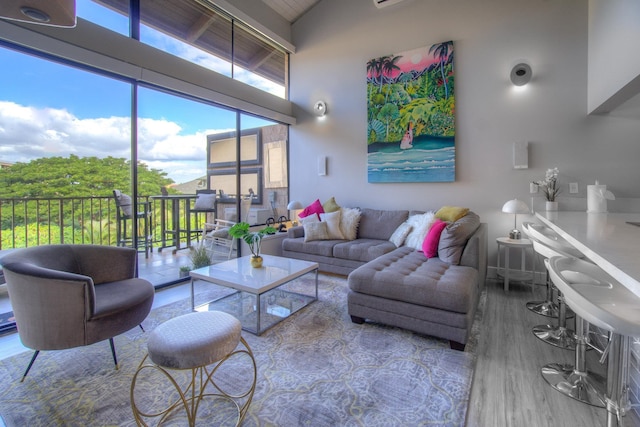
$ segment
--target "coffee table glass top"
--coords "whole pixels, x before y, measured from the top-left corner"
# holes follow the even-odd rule
[[[274,256],[263,255],[263,268],[253,268],[250,264],[250,256],[242,257],[194,270],[189,273],[192,278],[206,281],[253,294],[260,294],[279,286],[297,277],[317,269],[319,264],[311,262]]]
[[[248,256],[201,268],[190,272],[191,279],[192,307],[195,311],[220,310],[233,315],[241,321],[243,329],[259,335],[267,329],[318,299],[318,263],[273,256],[263,256],[263,267],[255,268],[250,266],[250,256]],[[194,299],[194,280],[199,280],[235,290],[233,293],[196,306]],[[312,286],[308,281],[300,283],[297,279],[311,272],[315,272],[315,279]]]

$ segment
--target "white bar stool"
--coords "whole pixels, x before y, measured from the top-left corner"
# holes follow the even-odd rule
[[[577,258],[583,258],[583,254],[574,247],[567,241],[554,231],[545,225],[532,223],[523,223],[523,230],[530,240],[539,242],[548,247],[552,247],[561,252]],[[549,280],[548,271],[546,283],[547,287],[547,295],[545,301],[537,301],[529,302],[525,305],[528,309],[543,316],[557,318],[559,315],[559,308],[554,295],[554,286]],[[535,258],[534,260],[534,272],[536,268]],[[569,317],[573,316],[572,312]]]
[[[571,350],[575,350],[576,346],[575,332],[567,327],[567,307],[562,293],[558,291],[557,303],[558,309],[558,316],[557,325],[550,325],[548,324],[535,326],[532,330],[533,334],[542,341],[560,348]],[[534,239],[533,243],[534,251],[538,254],[542,256],[547,260],[552,257],[557,256],[567,257],[571,258],[571,256],[561,251],[557,248],[549,247]]]
[[[606,389],[604,396],[607,412],[607,426],[611,427],[623,424],[623,419],[631,407],[628,395],[629,385],[628,369],[630,337],[640,337],[640,298],[623,285],[597,266],[580,260],[563,257],[552,257],[548,262],[549,271],[553,281],[562,291],[568,304],[576,314],[592,324],[611,332],[609,341],[600,360],[602,364],[608,357]]]

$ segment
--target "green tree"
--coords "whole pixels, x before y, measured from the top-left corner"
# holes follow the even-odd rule
[[[445,62],[451,60],[450,56],[453,50],[453,42],[451,41],[441,43],[432,45],[429,50],[429,53],[433,53],[439,62],[439,67],[445,92],[445,98],[449,98],[447,77],[445,71]]]
[[[125,192],[129,192],[131,187],[131,162],[123,158],[108,157],[104,158],[90,157],[80,157],[72,155],[68,157],[55,157],[35,159],[27,163],[17,163],[8,168],[0,169],[0,198],[27,198],[66,197],[111,196],[113,189],[120,189]],[[165,186],[173,182],[164,171],[148,168],[146,164],[139,162],[137,167],[138,179],[138,191],[141,196],[158,194],[160,187]]]
[[[388,137],[389,135],[389,126],[391,122],[399,117],[399,112],[398,107],[394,104],[385,104],[380,110],[377,117],[380,121],[384,122],[386,126],[386,130],[385,141],[389,141]]]

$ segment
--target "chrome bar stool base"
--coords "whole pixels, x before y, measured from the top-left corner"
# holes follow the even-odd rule
[[[553,318],[557,318],[559,314],[559,309],[557,304],[551,301],[535,301],[526,303],[526,307],[531,311],[537,314],[544,316]]]
[[[563,349],[571,350],[575,350],[576,344],[575,333],[573,330],[561,327],[549,325],[538,325],[533,328],[532,331],[535,336],[546,343]]]
[[[600,375],[589,371],[582,373],[576,372],[574,366],[570,364],[564,364],[552,363],[542,367],[541,372],[544,378],[554,389],[567,396],[592,406],[606,408],[605,399],[606,379]]]

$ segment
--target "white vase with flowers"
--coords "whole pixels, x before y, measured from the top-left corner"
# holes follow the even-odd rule
[[[536,181],[532,182],[544,193],[546,201],[545,207],[547,211],[558,211],[558,203],[556,199],[558,194],[560,193],[560,188],[558,183],[558,179],[559,171],[557,167],[555,168],[551,168],[547,170],[545,176],[544,180]]]

